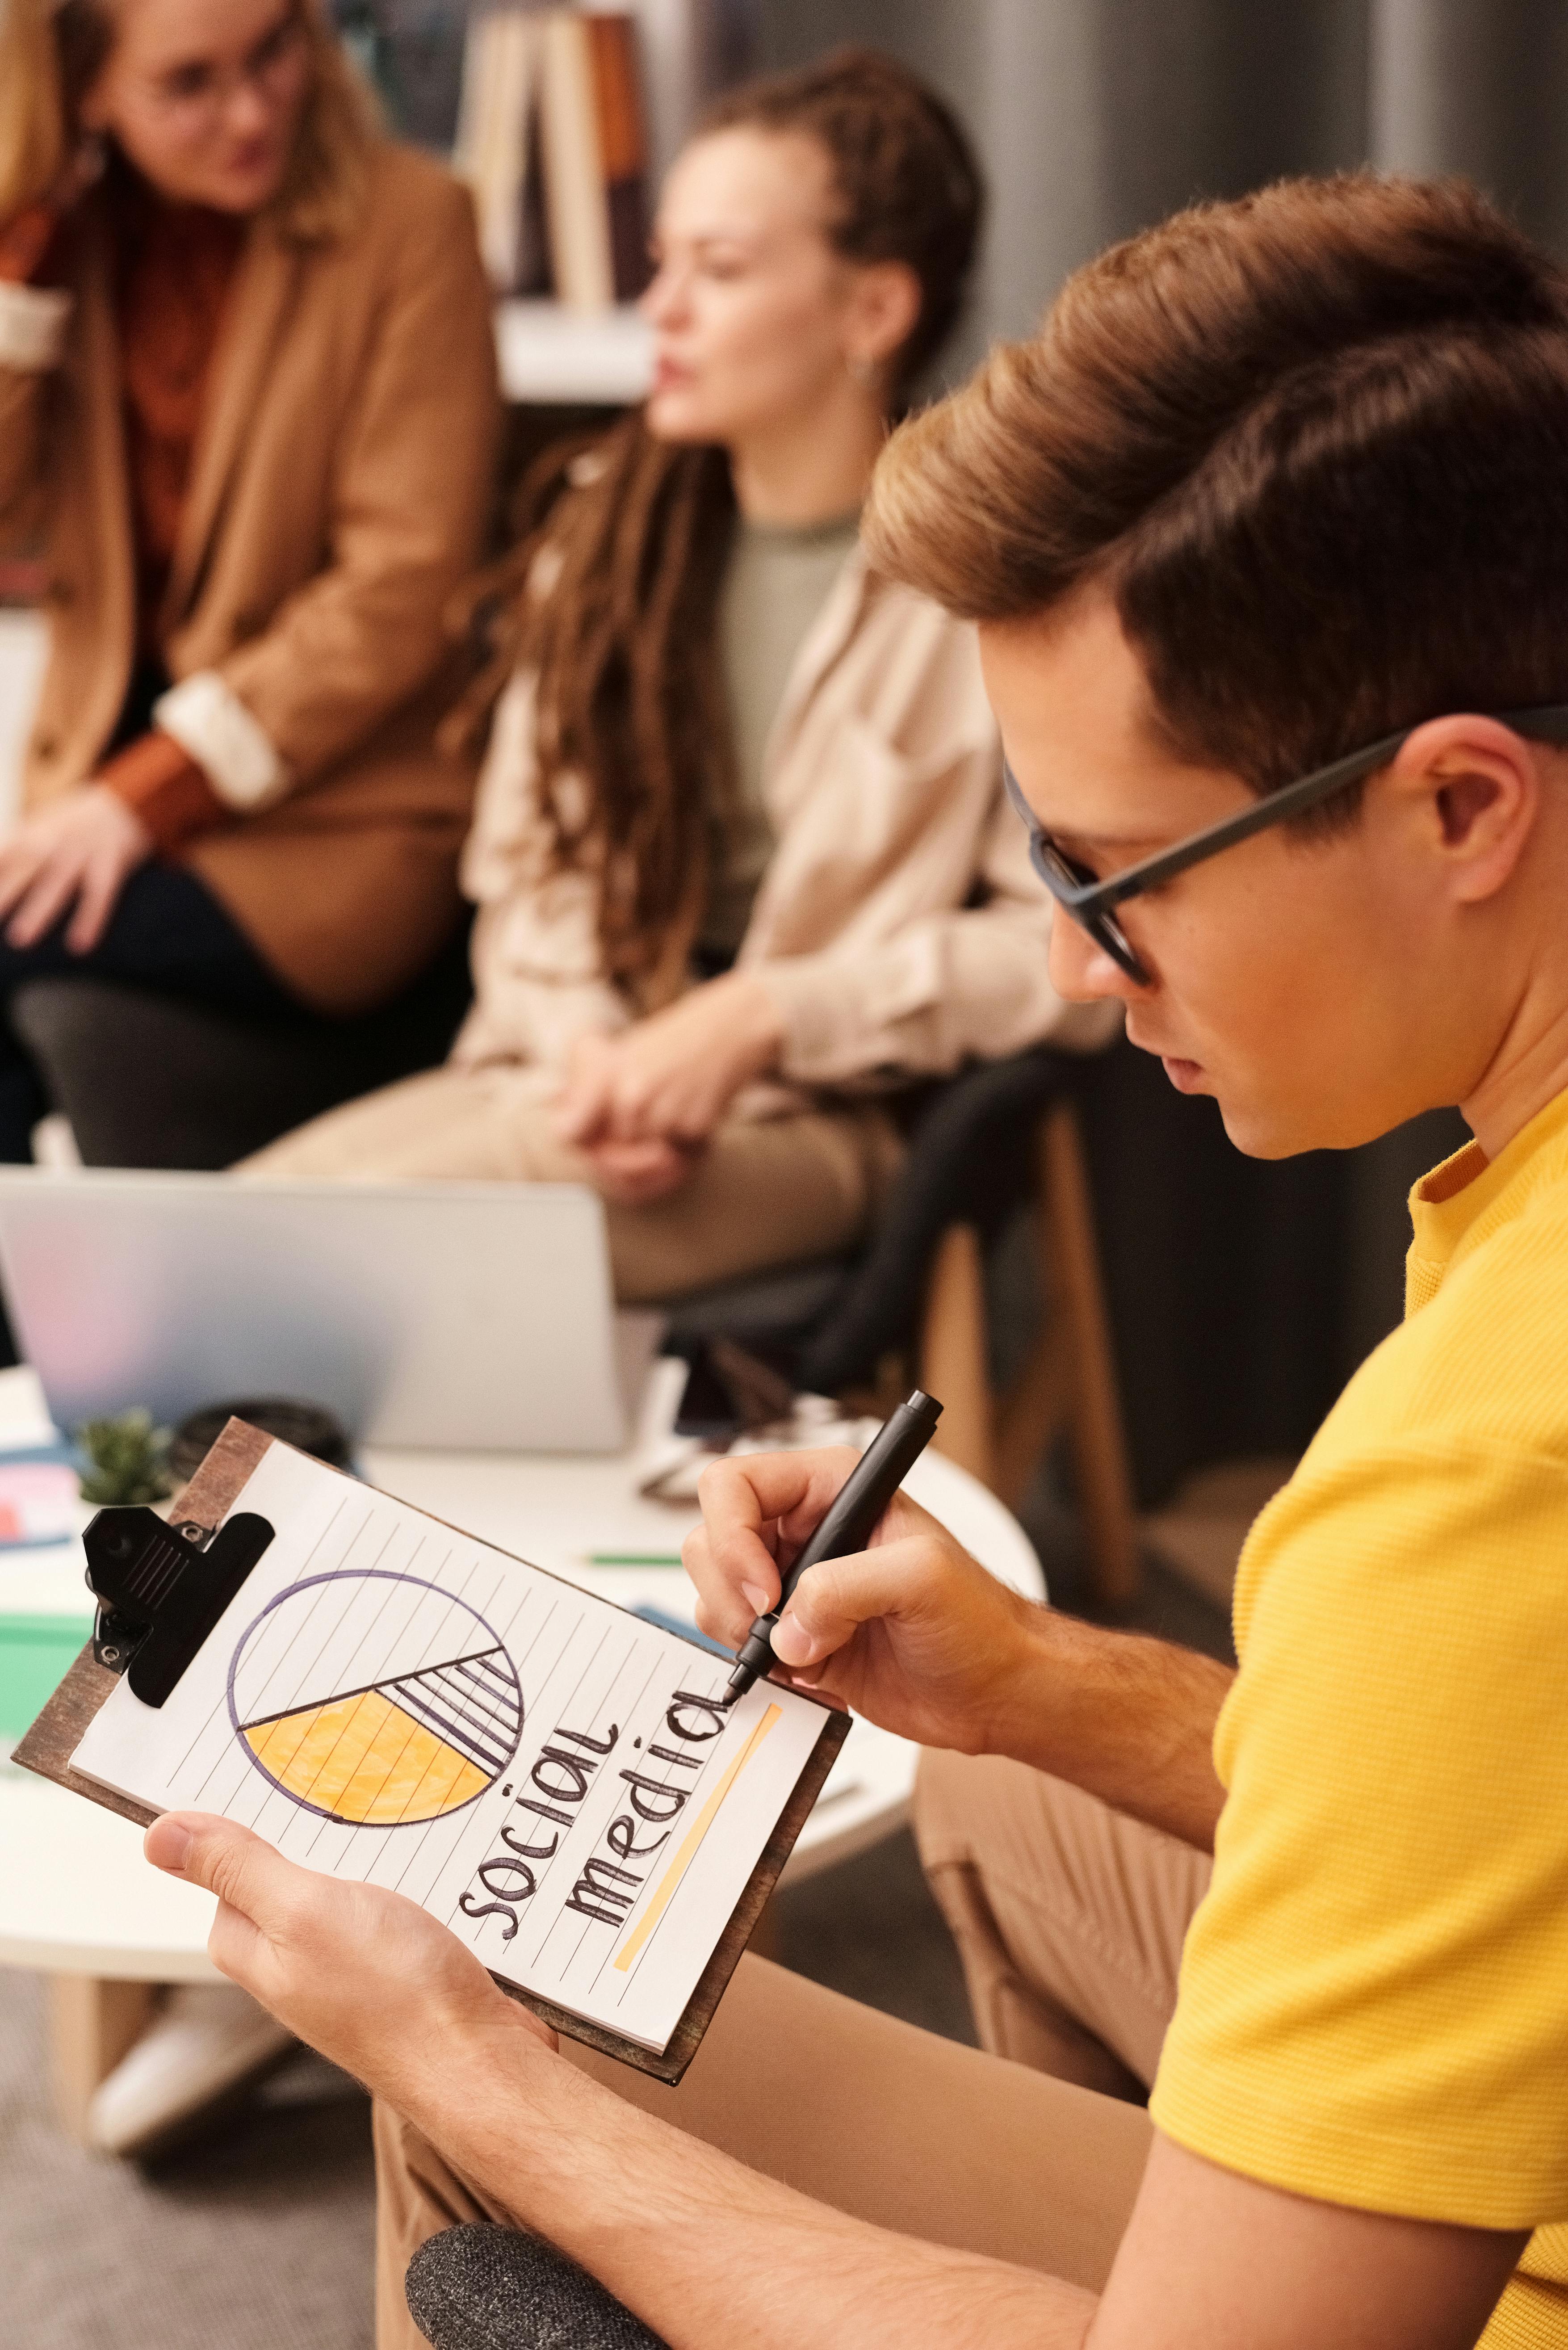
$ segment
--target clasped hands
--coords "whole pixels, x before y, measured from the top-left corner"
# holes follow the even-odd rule
[[[479,1960],[415,1903],[380,1887],[335,1879],[298,1866],[242,1826],[207,1814],[167,1814],[147,1833],[147,1856],[159,1866],[215,1892],[220,1907],[208,1947],[216,1964],[304,2039],[356,2075],[441,2143],[450,2132],[452,2082],[499,2062],[548,2063],[554,2037],[495,1986]],[[864,1554],[815,1566],[802,1579],[774,1636],[781,1679],[823,1695],[908,1738],[970,1752],[1005,1750],[1020,1711],[1040,1700],[1036,1671],[1044,1613],[992,1578],[935,1519],[901,1493],[889,1507]],[[757,1614],[777,1603],[781,1575],[855,1463],[855,1452],[843,1449],[745,1457],[711,1463],[701,1482],[704,1523],[688,1538],[683,1557],[699,1596],[698,1622],[712,1636],[737,1646]]]
[[[784,1035],[782,1020],[764,984],[748,973],[733,972],[700,985],[672,1004],[617,1034],[589,1033],[576,1040],[553,1114],[556,1132],[587,1156],[599,1189],[620,1205],[653,1202],[680,1188],[731,1102],[743,1086],[776,1066]]]

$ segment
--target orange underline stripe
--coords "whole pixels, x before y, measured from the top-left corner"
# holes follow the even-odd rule
[[[728,1767],[687,1834],[641,1918],[614,1963],[617,1970],[627,1971],[667,1907],[734,1781],[783,1713],[781,1706],[770,1703],[746,1743]]]

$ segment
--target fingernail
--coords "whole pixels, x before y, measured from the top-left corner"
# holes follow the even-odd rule
[[[771,1643],[774,1654],[781,1662],[792,1666],[802,1666],[811,1660],[815,1643],[794,1617],[785,1616],[774,1629]]]
[[[149,1838],[150,1845],[155,1838],[158,1849],[149,1855],[162,1870],[177,1873],[182,1871],[192,1848],[193,1839],[190,1831],[179,1823],[166,1818],[157,1823]]]
[[[742,1582],[742,1595],[756,1613],[761,1614],[768,1611],[773,1604],[766,1590],[755,1583]]]

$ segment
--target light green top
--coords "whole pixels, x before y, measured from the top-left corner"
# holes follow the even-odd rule
[[[775,844],[763,796],[763,753],[800,647],[858,538],[858,511],[808,526],[794,528],[738,521],[719,604],[720,647],[736,760],[737,820],[725,868],[713,887],[701,943],[716,953],[733,954],[744,933],[758,887]]]

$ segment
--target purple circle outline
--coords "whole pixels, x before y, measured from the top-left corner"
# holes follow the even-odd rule
[[[225,1685],[226,1703],[233,1731],[253,1769],[296,1806],[336,1824],[355,1827],[370,1824],[345,1820],[342,1815],[298,1796],[264,1766],[243,1736],[234,1699],[234,1685],[238,1666],[253,1635],[272,1612],[299,1591],[337,1580],[384,1580],[430,1590],[467,1612],[484,1629],[505,1659],[517,1697],[518,1731],[506,1755],[483,1788],[462,1802],[423,1818],[383,1824],[390,1827],[427,1825],[436,1819],[455,1815],[479,1799],[507,1767],[520,1744],[524,1713],[523,1695],[514,1663],[493,1625],[470,1602],[429,1580],[397,1571],[369,1568],[329,1570],[298,1580],[275,1595],[244,1630],[234,1650]]]

